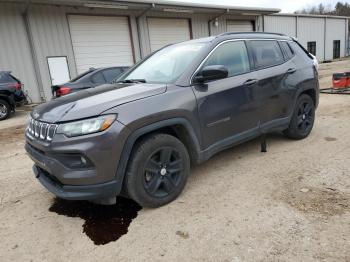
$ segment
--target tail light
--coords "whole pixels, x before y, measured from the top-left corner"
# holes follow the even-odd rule
[[[70,93],[71,92],[71,88],[63,86],[61,87],[59,87],[56,91],[56,95],[57,97],[66,95]]]
[[[13,87],[18,90],[21,90],[23,86],[23,84],[19,83],[15,83],[10,85],[12,87]]]

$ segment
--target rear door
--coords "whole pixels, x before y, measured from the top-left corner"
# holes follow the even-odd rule
[[[259,103],[256,95],[257,83],[257,77],[256,72],[251,72],[249,56],[244,41],[230,41],[221,44],[213,51],[201,67],[197,73],[200,74],[201,69],[210,65],[223,65],[228,69],[229,73],[227,78],[209,82],[203,85],[194,85],[193,90],[197,99],[198,108],[203,136],[203,144],[208,147],[218,142],[220,147],[224,143],[231,144],[237,141],[251,136],[255,133],[259,120],[258,110]]]
[[[288,115],[288,110],[291,103],[290,98],[290,94],[295,91],[295,86],[290,83],[289,78],[296,70],[295,65],[291,59],[286,62],[279,44],[276,40],[251,40],[247,42],[254,57],[254,67],[257,71],[259,81],[258,82],[258,90],[261,101],[260,120],[261,118],[261,127],[269,129],[269,128],[280,124],[278,120],[283,122]]]

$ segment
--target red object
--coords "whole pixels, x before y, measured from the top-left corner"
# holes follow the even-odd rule
[[[56,90],[56,95],[57,97],[66,95],[70,93],[71,92],[71,88],[63,86],[59,88]]]
[[[17,90],[21,90],[21,89],[23,85],[19,83],[18,83],[11,84],[11,87],[13,87],[17,89]]]
[[[340,89],[349,88],[350,86],[350,72],[347,72],[343,73],[339,73],[333,74],[333,89]]]

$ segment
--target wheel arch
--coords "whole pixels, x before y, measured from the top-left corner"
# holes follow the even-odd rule
[[[14,110],[15,106],[15,103],[13,99],[14,98],[10,98],[12,97],[6,95],[0,94],[0,100],[3,100],[7,102],[10,106],[11,110]]]
[[[124,178],[128,162],[129,162],[132,151],[136,143],[148,135],[154,133],[165,133],[173,136],[177,138],[184,144],[188,151],[192,163],[196,164],[200,162],[200,146],[199,141],[194,130],[192,126],[188,120],[184,118],[173,118],[171,119],[164,120],[148,125],[144,126],[132,132],[127,139],[124,145],[117,169],[116,175],[117,183],[119,187],[117,191],[118,195],[121,192]]]

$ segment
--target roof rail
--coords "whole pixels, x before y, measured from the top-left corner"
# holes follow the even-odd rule
[[[263,32],[224,32],[226,33],[222,33],[218,35],[217,36],[217,37],[230,35],[247,34],[257,34],[274,35],[283,36],[287,36],[287,35],[279,33],[275,33]]]

